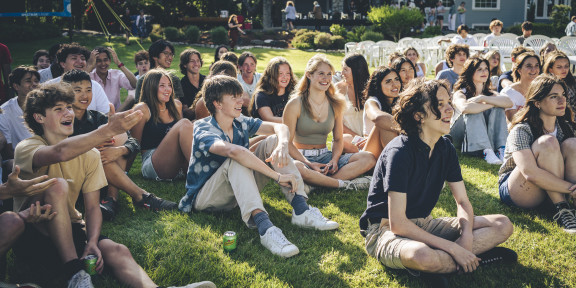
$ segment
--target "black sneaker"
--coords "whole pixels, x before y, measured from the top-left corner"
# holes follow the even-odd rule
[[[143,196],[142,200],[138,202],[133,203],[137,207],[148,209],[157,212],[161,210],[175,210],[179,207],[176,203],[166,200],[160,198],[151,193],[148,194]]]
[[[480,264],[482,266],[490,264],[498,263],[509,264],[516,263],[518,256],[516,252],[510,249],[503,247],[496,247],[485,252],[478,255],[477,256],[481,259]]]
[[[568,233],[576,233],[576,218],[572,209],[562,208],[554,215],[553,219],[557,221],[558,224],[563,227],[563,230]]]
[[[421,272],[420,277],[422,281],[426,286],[426,287],[435,288],[440,288],[449,287],[449,283],[448,279],[445,274],[440,274],[432,273]]]
[[[117,210],[117,202],[111,197],[105,197],[105,198],[101,200],[100,205],[101,210],[103,219],[106,221],[112,221],[115,217]]]

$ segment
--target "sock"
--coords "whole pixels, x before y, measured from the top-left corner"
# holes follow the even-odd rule
[[[554,205],[557,211],[559,211],[563,209],[571,209],[571,208],[568,202],[564,201],[560,201],[562,202],[555,203]]]
[[[339,187],[340,188],[342,188],[346,186],[346,182],[343,180],[338,179]]]
[[[494,153],[495,152],[491,149],[484,149],[483,152],[485,155],[489,154],[490,152]]]
[[[296,215],[300,215],[306,211],[307,210],[309,210],[309,207],[306,202],[304,197],[301,195],[296,194],[293,199],[291,203],[292,206]]]
[[[257,227],[260,236],[264,235],[268,229],[274,226],[270,220],[267,213],[265,212],[260,212],[253,216],[253,218]]]
[[[78,259],[74,259],[64,264],[63,270],[66,277],[66,279],[70,279],[78,272],[83,269],[84,269],[84,264],[82,260]]]

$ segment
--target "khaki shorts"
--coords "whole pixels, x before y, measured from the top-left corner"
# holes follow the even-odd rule
[[[370,224],[367,230],[365,241],[365,247],[368,254],[374,257],[386,266],[395,269],[407,269],[402,263],[400,256],[403,246],[408,243],[417,241],[396,235],[390,231],[390,227],[388,223],[388,219],[382,219],[382,223]],[[458,218],[455,217],[433,218],[429,216],[425,218],[408,219],[418,226],[429,233],[447,240],[454,241],[459,238],[461,234],[461,230]]]

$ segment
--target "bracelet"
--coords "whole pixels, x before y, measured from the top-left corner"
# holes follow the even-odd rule
[[[278,178],[276,182],[279,184],[280,179],[281,175],[282,174],[278,174]]]
[[[124,66],[124,63],[120,62],[122,63],[118,64],[118,68],[120,68]]]

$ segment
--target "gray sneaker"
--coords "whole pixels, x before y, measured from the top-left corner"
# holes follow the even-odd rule
[[[354,179],[345,181],[346,185],[345,189],[348,190],[362,190],[369,189],[372,178],[372,176],[363,176]]]
[[[202,282],[192,283],[185,286],[171,286],[167,288],[214,288],[218,287],[212,282],[208,281],[204,281]]]
[[[85,272],[84,270],[80,270],[69,280],[68,284],[68,288],[94,288],[93,284],[92,284],[90,275]]]

